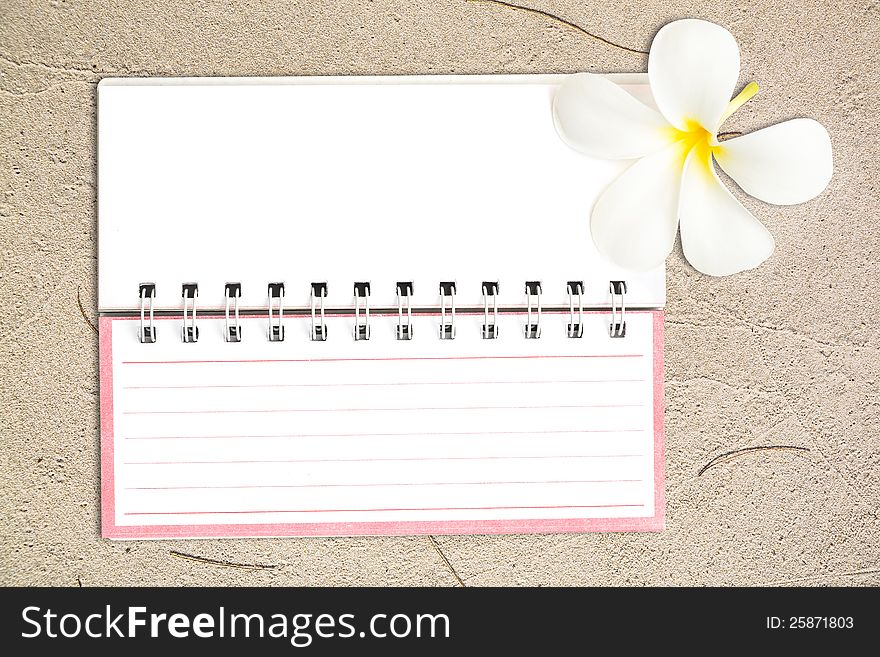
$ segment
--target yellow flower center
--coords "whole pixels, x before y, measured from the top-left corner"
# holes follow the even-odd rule
[[[670,141],[678,145],[682,167],[691,150],[695,151],[695,163],[703,164],[706,174],[711,173],[711,156],[723,150],[723,146],[718,142],[716,134],[710,132],[695,119],[687,119],[685,123],[685,129],[670,128]],[[755,82],[750,82],[739,94],[730,101],[719,122],[719,126],[738,109],[758,92],[759,88]]]

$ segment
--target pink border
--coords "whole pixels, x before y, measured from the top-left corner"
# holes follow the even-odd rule
[[[655,516],[643,518],[595,518],[452,521],[394,521],[372,522],[226,524],[117,526],[115,520],[112,337],[114,317],[101,317],[99,323],[101,446],[102,537],[112,539],[245,537],[346,536],[433,534],[489,534],[579,532],[656,531],[665,530],[664,439],[664,311],[649,311],[653,317],[654,377],[654,444]]]
[[[112,341],[113,318],[101,316],[99,320],[100,404],[101,448],[101,493],[102,501],[101,521],[102,537],[113,538],[121,537],[115,524],[115,498],[114,453],[113,400]]]

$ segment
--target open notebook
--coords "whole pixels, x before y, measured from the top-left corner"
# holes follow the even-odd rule
[[[219,79],[105,79],[98,91],[99,281],[102,443],[102,534],[114,538],[655,530],[663,528],[663,270],[639,273],[617,269],[594,252],[587,219],[595,197],[626,164],[597,161],[570,150],[555,133],[550,109],[557,76],[459,76],[453,77]],[[610,76],[632,93],[650,103],[644,76]]]

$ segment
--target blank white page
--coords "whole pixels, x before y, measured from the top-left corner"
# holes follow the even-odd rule
[[[223,320],[199,317],[199,342],[182,344],[180,318],[158,319],[158,342],[140,344],[136,319],[101,317],[103,535],[111,538],[523,532],[662,529],[662,312],[629,312],[625,340],[607,337],[608,313],[587,313],[583,339],[565,337],[568,314],[544,313],[540,340],[523,338],[523,314],[502,314],[498,340],[480,338],[482,315],[458,316],[455,340],[438,340],[439,318],[429,314],[414,318],[414,339],[400,342],[393,337],[397,316],[371,316],[371,340],[354,342],[352,317],[328,317],[329,340],[309,341],[310,318],[285,318],[286,340],[268,343],[266,318],[244,318],[241,344],[223,341]]]
[[[567,305],[566,282],[584,281],[586,306],[607,307],[609,280],[627,280],[630,307],[663,307],[665,300],[663,267],[643,274],[619,269],[599,256],[589,234],[589,215],[596,197],[628,164],[597,160],[571,150],[557,135],[552,118],[552,98],[563,76],[425,76],[396,78],[104,79],[98,89],[99,310],[103,311],[136,309],[139,283],[156,282],[157,308],[180,309],[182,283],[198,282],[201,307],[222,308],[225,282],[241,282],[243,307],[265,308],[269,282],[285,282],[288,306],[308,306],[311,282],[328,282],[328,307],[351,307],[354,282],[370,281],[373,306],[396,306],[396,281],[414,282],[414,307],[438,307],[440,281],[456,281],[459,305],[482,305],[482,281],[499,281],[501,306],[525,305],[524,282],[541,280],[545,306]],[[610,76],[639,98],[651,102],[645,75]]]

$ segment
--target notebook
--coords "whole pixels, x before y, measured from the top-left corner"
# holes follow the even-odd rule
[[[99,301],[103,536],[111,539],[203,537],[618,531],[663,529],[663,341],[664,271],[634,272],[617,268],[597,254],[589,236],[589,211],[598,194],[628,163],[595,160],[566,147],[554,130],[551,106],[562,76],[105,79],[98,86]],[[610,78],[647,103],[652,103],[644,75],[614,75]]]

